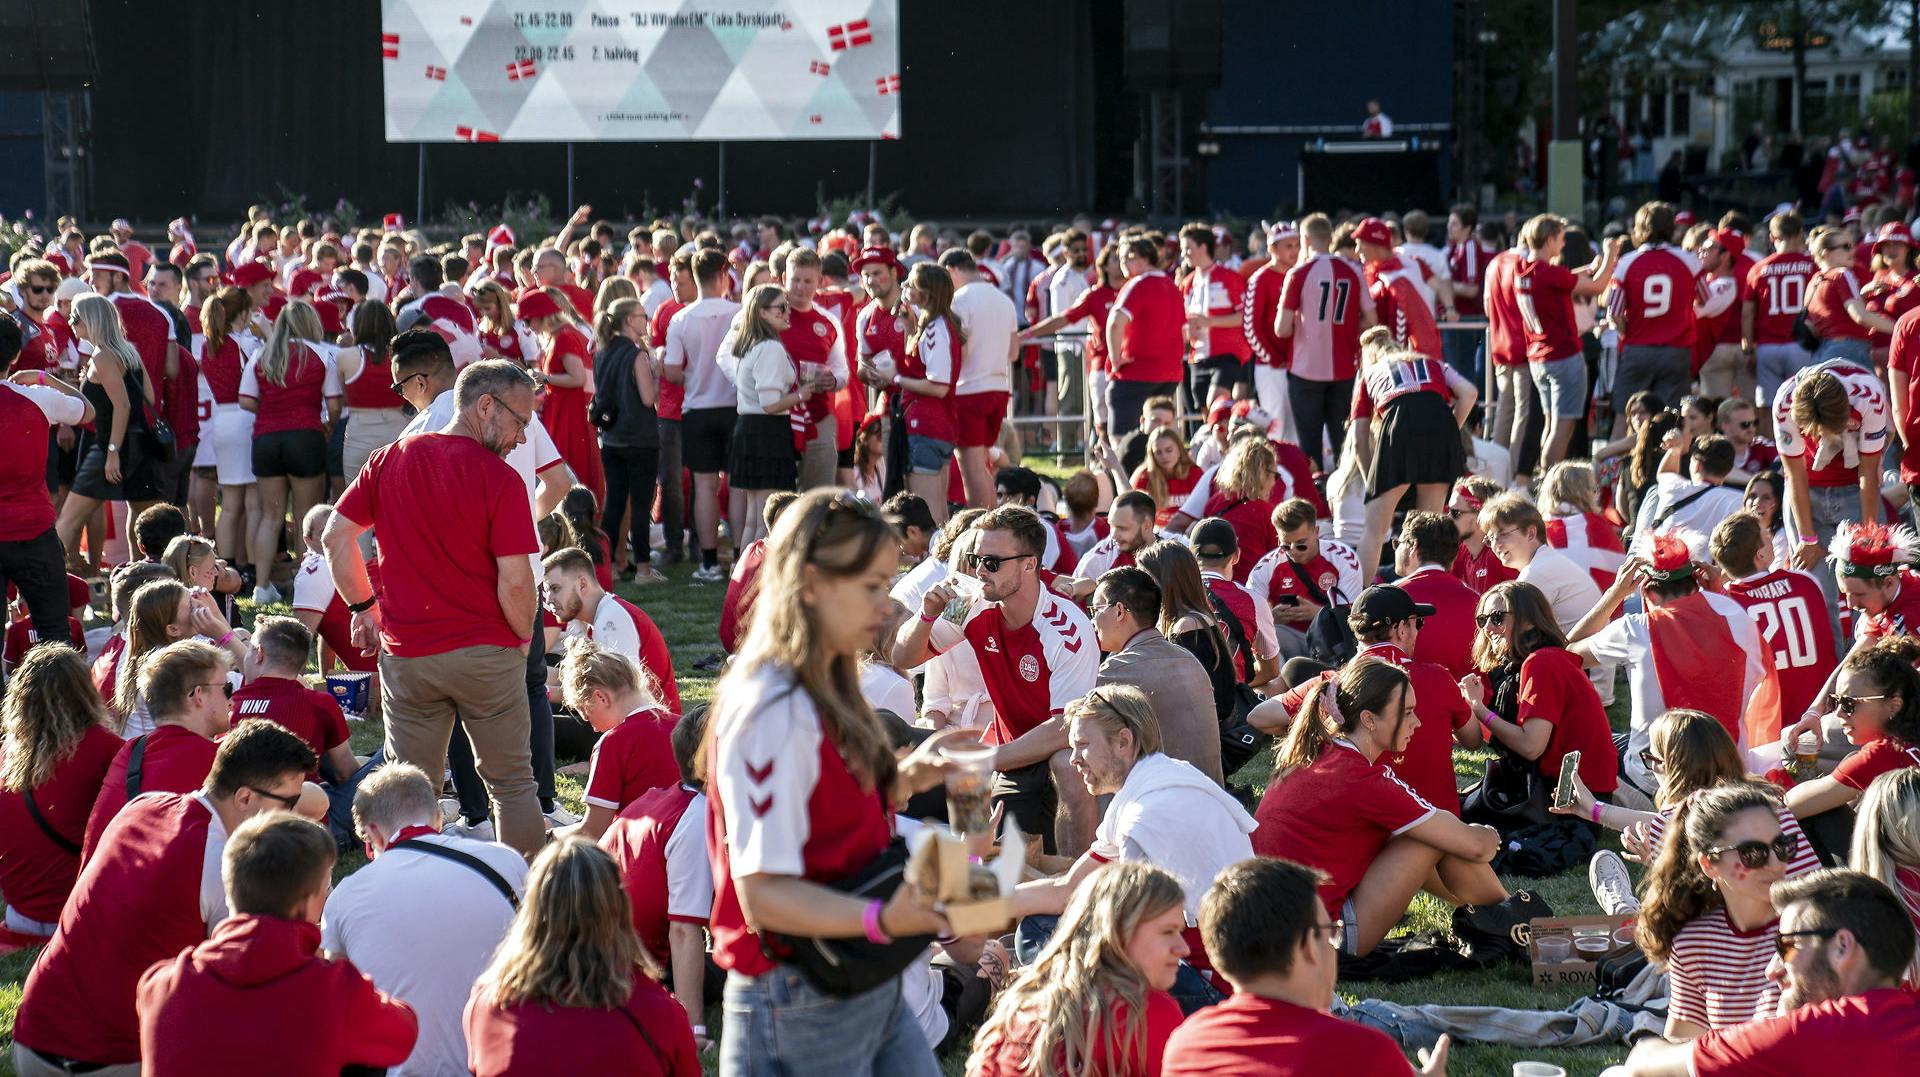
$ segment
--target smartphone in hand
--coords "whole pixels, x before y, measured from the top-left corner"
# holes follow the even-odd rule
[[[1564,809],[1572,806],[1574,798],[1573,791],[1573,784],[1581,756],[1580,750],[1569,750],[1562,760],[1560,773],[1553,799],[1553,806]]]

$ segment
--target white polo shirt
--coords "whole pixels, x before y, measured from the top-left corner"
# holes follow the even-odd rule
[[[665,367],[681,367],[685,373],[683,406],[685,410],[722,408],[733,409],[736,405],[736,389],[718,363],[719,352],[740,304],[720,297],[701,297],[673,315],[668,324],[663,361]]]
[[[1013,337],[1017,327],[1017,312],[1012,300],[985,280],[976,280],[955,291],[952,308],[966,337],[959,373],[954,386],[955,396],[1010,391],[1011,384],[1009,368]]]

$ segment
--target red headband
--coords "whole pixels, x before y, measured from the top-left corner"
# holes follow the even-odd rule
[[[1453,496],[1463,502],[1476,512],[1482,508],[1484,503],[1482,499],[1474,496],[1463,481],[1454,485]]]

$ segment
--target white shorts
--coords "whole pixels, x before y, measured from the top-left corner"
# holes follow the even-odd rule
[[[1286,441],[1296,441],[1295,430],[1288,393],[1286,369],[1262,364],[1253,367],[1253,382],[1258,406],[1273,420],[1281,424],[1278,428],[1269,427],[1269,436]]]
[[[216,461],[209,421],[208,425],[203,428],[203,434],[196,443],[195,452],[190,466],[195,469],[216,467]]]
[[[252,466],[254,415],[236,404],[215,404],[212,420],[212,437],[203,441],[211,440],[218,484],[224,486],[243,486],[256,482]]]
[[[1088,394],[1092,410],[1093,422],[1104,429],[1109,424],[1110,416],[1106,394],[1106,390],[1110,381],[1110,374],[1104,371],[1088,370]]]

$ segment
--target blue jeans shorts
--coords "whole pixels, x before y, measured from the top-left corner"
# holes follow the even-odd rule
[[[924,436],[908,434],[909,467],[910,473],[926,475],[944,473],[949,467],[955,452],[954,443]]]

